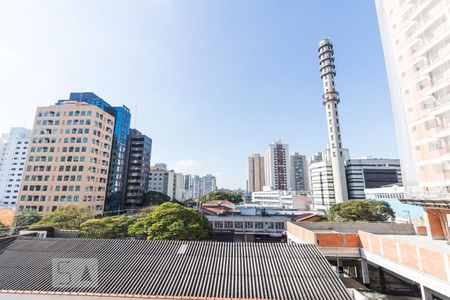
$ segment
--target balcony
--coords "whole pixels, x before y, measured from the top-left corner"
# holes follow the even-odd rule
[[[322,95],[323,102],[324,104],[328,102],[329,101],[336,101],[338,103],[340,102],[339,95],[339,93],[337,92],[330,92]]]

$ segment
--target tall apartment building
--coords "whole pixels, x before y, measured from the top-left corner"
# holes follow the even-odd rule
[[[266,186],[273,190],[277,190],[288,191],[290,187],[289,160],[289,148],[287,144],[282,144],[281,141],[275,141],[266,147],[264,159],[265,177],[265,186]]]
[[[184,189],[187,190],[191,190],[191,183],[192,175],[190,174],[186,174],[186,176],[185,174],[183,178],[184,180]]]
[[[254,154],[248,158],[249,171],[248,178],[248,192],[250,193],[260,191],[262,191],[264,186],[265,186],[265,176],[264,171],[265,173],[264,164],[264,157],[259,154]]]
[[[149,191],[153,191],[165,194],[167,194],[168,189],[169,171],[165,168],[158,167],[154,166],[151,166],[150,169],[149,180],[148,189]]]
[[[450,43],[450,3],[446,0],[434,0],[418,1],[393,0],[387,1],[377,0],[376,4],[381,35],[382,40],[397,133],[398,147],[402,164],[402,174],[405,187],[405,201],[424,206],[427,212],[428,234],[436,238],[449,238],[450,190]]]
[[[186,174],[188,175],[183,175],[183,186],[182,199],[191,199],[193,198],[192,179],[192,175],[190,174]]]
[[[175,173],[175,199],[179,201],[181,201],[189,199],[187,194],[184,188],[185,183],[184,181],[184,177],[182,173]]]
[[[364,189],[368,188],[379,188],[387,185],[398,184],[402,184],[402,179],[400,161],[399,159],[388,159],[366,158],[362,158],[360,159],[353,159],[347,160],[345,164],[346,166],[347,183],[349,199],[366,199]]]
[[[193,199],[197,199],[202,196],[201,191],[201,180],[200,176],[196,175],[193,175],[191,179],[192,195]]]
[[[38,107],[36,114],[19,195],[18,207],[19,211],[27,209],[43,212],[55,211],[59,206],[70,205],[86,206],[98,213],[103,213],[106,198],[108,175],[113,140],[114,124],[114,116],[97,106],[85,102],[68,101],[64,103],[45,107]]]
[[[294,153],[290,155],[290,174],[291,190],[296,191],[305,191],[309,190],[309,178],[308,163],[305,155],[301,155],[298,153]]]
[[[333,170],[331,160],[331,152],[327,145],[325,150],[317,153],[309,158],[309,173],[311,190],[313,197],[313,204],[315,208],[324,209],[328,209],[332,205],[337,203],[335,193]],[[346,162],[349,158],[349,153],[348,149],[341,149],[342,155],[342,159]]]
[[[202,177],[201,180],[201,196],[205,195],[217,190],[217,188],[216,177],[212,175],[208,174],[208,175]]]
[[[311,190],[313,198],[313,207],[320,209],[328,209],[332,205],[336,203],[335,198],[334,186],[333,177],[332,166],[330,161],[322,160],[324,161],[316,161],[310,164],[309,167],[311,186]]]
[[[168,170],[167,177],[167,191],[164,193],[167,194],[171,199],[175,199],[176,197],[177,192],[176,189],[177,184],[176,179],[176,174],[174,170]]]
[[[341,133],[338,110],[338,105],[340,102],[339,94],[336,89],[335,78],[336,74],[334,60],[334,53],[333,46],[330,40],[325,39],[320,42],[318,51],[321,77],[323,84],[323,89],[322,102],[326,109],[327,117],[328,139],[328,144],[330,152],[330,160],[332,167],[334,192],[336,203],[340,203],[348,199],[344,163],[344,157]]]
[[[26,157],[28,149],[31,134],[31,130],[23,128],[14,127],[11,128],[9,133],[3,134],[0,138],[0,208],[7,208],[15,210],[17,202],[20,185],[25,166]]]
[[[127,146],[130,130],[131,112],[126,106],[112,106],[94,93],[90,92],[78,92],[70,94],[69,100],[60,100],[56,103],[59,105],[63,105],[67,102],[83,102],[95,105],[115,117],[115,125],[113,135],[113,139],[111,155],[111,162],[109,171],[107,199],[105,208],[109,211],[118,210],[125,207],[125,194],[127,158]]]
[[[130,208],[139,207],[142,203],[144,194],[148,189],[149,185],[150,169],[151,161],[152,139],[135,129],[131,129],[127,153],[128,156],[127,161],[127,175],[126,188],[125,207]]]
[[[181,173],[177,173],[173,170],[167,170],[166,164],[156,164],[160,167],[153,166],[151,168],[149,180],[149,191],[155,191],[166,195],[173,199],[182,200],[176,197],[180,197],[181,193],[178,189],[179,187],[183,187],[184,183],[183,176]]]

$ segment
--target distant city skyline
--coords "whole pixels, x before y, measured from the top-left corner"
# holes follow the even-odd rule
[[[340,3],[329,1],[265,3],[254,1],[234,1],[232,6],[226,1],[194,1],[136,1],[133,6],[125,2],[112,6],[106,1],[39,1],[0,1],[0,79],[3,83],[2,100],[6,104],[0,113],[0,133],[7,133],[11,127],[32,128],[36,107],[50,105],[74,91],[94,92],[113,105],[126,105],[132,112],[131,128],[137,128],[153,139],[152,162],[166,162],[169,169],[188,174],[212,174],[216,176],[219,188],[245,188],[248,172],[248,154],[263,153],[267,143],[280,139],[289,146],[290,152],[298,152],[309,156],[323,149],[327,141],[327,132],[321,100],[322,90],[317,58],[317,45],[322,38],[330,38],[334,45],[338,72],[337,81],[341,98],[340,111],[344,136],[343,144],[354,158],[368,154],[376,157],[397,158],[394,126],[375,6],[372,1],[347,1]]]

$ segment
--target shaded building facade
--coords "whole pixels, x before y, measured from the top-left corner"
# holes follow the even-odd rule
[[[148,189],[149,185],[152,144],[152,139],[133,128],[130,132],[130,136],[128,145],[127,172],[126,194],[125,203],[127,208],[138,207],[142,205],[144,194]]]
[[[305,155],[302,155],[298,153],[294,153],[290,155],[290,174],[291,180],[290,178],[291,188],[289,188],[293,191],[305,191],[309,190],[309,178],[308,163]]]
[[[248,192],[255,192],[262,191],[265,184],[264,163],[264,157],[259,154],[254,154],[248,158],[248,165],[249,169],[248,180]]]

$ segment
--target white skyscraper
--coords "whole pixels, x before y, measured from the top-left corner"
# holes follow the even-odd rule
[[[216,177],[212,175],[208,174],[208,175],[202,177],[201,180],[201,196],[208,194],[216,190],[217,190],[216,181]]]
[[[23,172],[31,134],[31,130],[23,128],[11,128],[10,133],[4,134],[0,138],[0,208],[8,208],[15,209]]]
[[[398,147],[402,166],[402,177],[405,190],[404,201],[425,207],[426,212],[426,222],[428,229],[428,234],[434,238],[450,238],[450,104],[450,0],[375,0],[382,42],[397,134]]]
[[[277,190],[288,191],[290,188],[289,159],[289,148],[287,144],[282,144],[281,141],[276,141],[271,144],[267,146],[265,153],[264,159],[265,177],[265,186],[273,190]]]
[[[320,42],[318,51],[319,55],[321,77],[323,82],[323,88],[324,92],[323,97],[323,104],[326,106],[329,147],[333,178],[334,195],[336,203],[340,203],[348,199],[345,168],[344,167],[344,155],[342,147],[342,142],[338,110],[338,105],[340,101],[339,94],[336,90],[335,79],[336,71],[335,71],[333,46],[329,39],[325,39]]]

